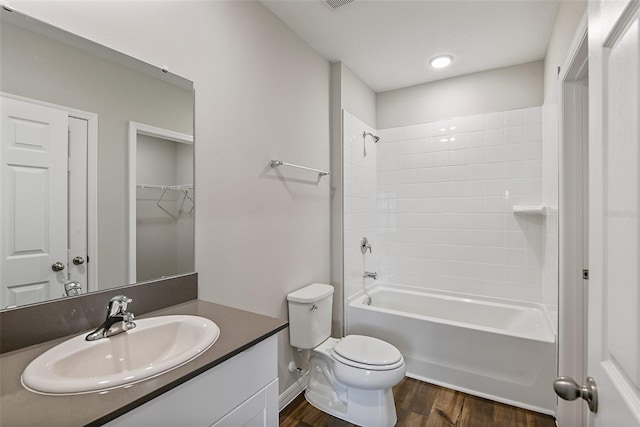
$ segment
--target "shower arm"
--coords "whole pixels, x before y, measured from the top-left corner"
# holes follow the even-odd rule
[[[380,139],[380,137],[373,134],[369,132],[363,131],[363,143],[366,139],[367,134],[368,135],[372,137],[374,143],[377,143]]]

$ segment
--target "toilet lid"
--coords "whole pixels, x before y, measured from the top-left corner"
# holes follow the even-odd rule
[[[335,353],[344,358],[359,363],[369,365],[384,366],[398,363],[402,358],[401,353],[392,345],[376,338],[358,335],[349,335],[336,344],[333,350]]]

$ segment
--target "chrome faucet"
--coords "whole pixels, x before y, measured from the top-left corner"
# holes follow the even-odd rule
[[[133,323],[134,315],[126,311],[128,303],[132,303],[132,299],[122,295],[112,297],[107,308],[107,313],[106,320],[92,332],[87,335],[85,339],[88,341],[93,341],[119,334],[135,328],[137,324]]]
[[[364,271],[363,274],[363,278],[372,278],[375,280],[379,279],[378,278],[378,273],[376,272],[372,272]]]
[[[69,281],[64,283],[64,295],[62,295],[67,297],[71,296],[76,296],[81,294],[82,289],[82,285],[77,281]]]

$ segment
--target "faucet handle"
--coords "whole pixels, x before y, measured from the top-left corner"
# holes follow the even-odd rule
[[[110,299],[108,307],[108,316],[112,316],[121,313],[125,313],[127,308],[128,303],[132,303],[132,299],[123,295],[117,295]]]
[[[136,327],[136,325],[133,320],[134,320],[134,314],[132,313],[126,312],[128,313],[124,313],[123,320],[125,324],[125,330],[130,330]]]
[[[372,247],[367,238],[368,237],[364,237],[361,239],[360,246],[360,247],[362,254],[365,254],[367,250],[368,249],[371,254],[372,252]]]

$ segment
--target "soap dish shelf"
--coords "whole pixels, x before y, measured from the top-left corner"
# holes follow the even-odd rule
[[[547,212],[547,206],[536,206],[514,205],[513,208],[513,213],[517,215],[545,216]]]

